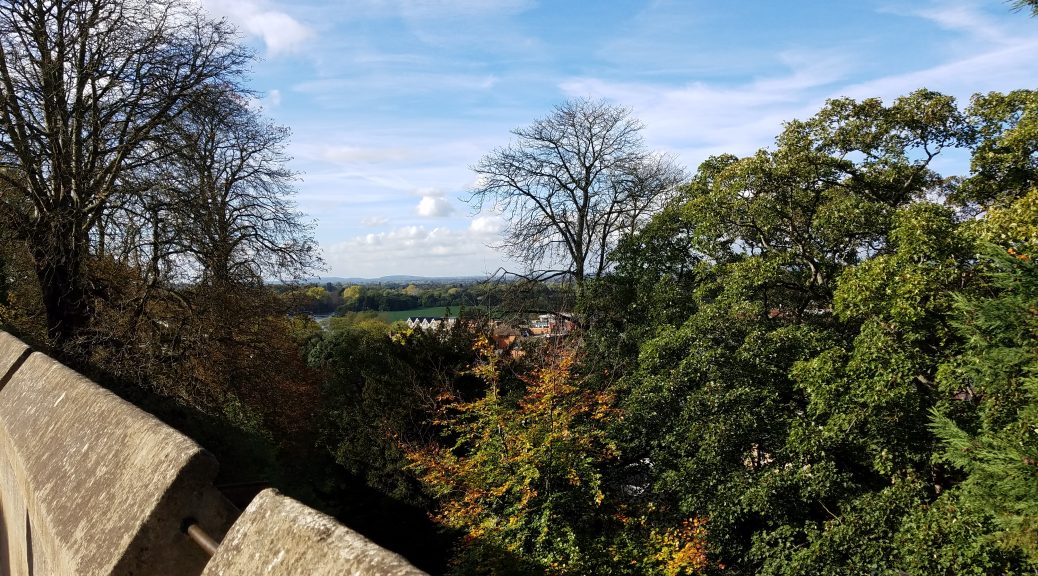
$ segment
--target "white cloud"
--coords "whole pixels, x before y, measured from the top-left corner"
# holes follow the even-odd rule
[[[347,105],[366,94],[377,96],[382,93],[431,94],[446,92],[465,94],[473,92],[489,92],[497,86],[499,79],[495,74],[477,74],[453,73],[444,71],[432,72],[425,70],[410,69],[403,73],[382,71],[337,77],[327,77],[299,83],[293,87],[295,91],[318,98],[322,104],[331,108]],[[357,93],[355,99],[345,99],[341,96],[345,93]]]
[[[505,221],[499,216],[478,216],[471,221],[469,228],[470,232],[480,236],[496,236],[505,228]]]
[[[1020,79],[1038,77],[1038,37],[1033,37],[1008,46],[1003,46],[969,57],[942,64],[931,68],[871,80],[847,87],[843,90],[844,94],[854,97],[879,96],[889,99],[906,94],[918,88],[925,87],[953,95],[964,101],[975,92],[1007,91],[1019,88],[1021,84]]]
[[[428,46],[478,47],[482,50],[514,52],[526,50],[538,44],[535,38],[523,35],[518,26],[514,26],[511,21],[514,17],[537,5],[536,0],[353,0],[348,3],[350,19],[357,21],[381,19],[397,19],[405,25],[409,36]]]
[[[421,197],[416,209],[419,216],[426,217],[445,217],[451,214],[455,209],[448,200],[444,198],[442,193],[436,190],[428,189],[418,191]]]
[[[269,8],[266,2],[254,0],[203,0],[202,5],[208,10],[218,16],[225,17],[239,26],[242,31],[262,39],[266,47],[267,55],[271,57],[294,52],[314,36],[313,30],[283,11]]]
[[[367,18],[391,16],[398,16],[407,20],[417,21],[428,20],[452,21],[460,18],[469,19],[511,15],[522,12],[535,5],[535,0],[351,0],[350,5],[351,11],[356,18]]]
[[[791,68],[786,74],[762,78],[740,85],[720,86],[697,82],[678,87],[647,83],[617,83],[595,78],[573,78],[560,84],[560,89],[569,97],[588,96],[607,99],[631,108],[634,115],[646,124],[646,136],[650,145],[678,153],[685,160],[701,161],[710,155],[725,152],[748,154],[770,143],[781,128],[783,122],[816,110],[812,95],[829,92],[842,75],[843,64],[841,59],[823,60],[808,63],[794,56],[786,56]]]
[[[307,40],[313,35],[312,31],[307,27],[286,14],[281,12],[263,11],[246,17],[244,24],[247,31],[262,38],[266,45],[268,55],[274,56],[295,51]]]
[[[528,8],[534,3],[530,0],[398,0],[399,10],[406,16],[414,18],[448,18],[460,16],[484,16],[494,14],[512,14],[520,12]]]
[[[405,226],[387,232],[366,234],[325,247],[325,258],[331,270],[340,275],[370,277],[391,274],[413,274],[431,276],[442,276],[490,273],[503,265],[502,256],[491,248],[478,236],[467,230],[454,230],[444,227]]]
[[[940,5],[936,5],[926,8],[911,10],[909,14],[929,20],[946,29],[964,32],[979,39],[997,44],[1004,43],[1010,41],[1005,35],[1005,31],[977,6],[971,3],[947,3]]]
[[[268,93],[264,101],[269,108],[275,108],[281,105],[282,99],[282,95],[280,91],[281,90],[273,89],[268,92]]]
[[[678,87],[654,83],[614,82],[592,77],[572,78],[560,84],[560,89],[569,97],[586,96],[604,98],[632,108],[635,116],[645,123],[647,140],[650,146],[675,152],[693,167],[710,155],[726,152],[744,155],[771,144],[785,122],[793,119],[810,117],[830,98],[847,96],[855,98],[880,97],[886,102],[924,87],[954,96],[964,103],[975,92],[1005,91],[1020,88],[1020,78],[1038,77],[1038,36],[1020,37],[994,29],[974,33],[973,49],[965,50],[963,56],[951,55],[943,62],[913,71],[849,82],[856,73],[854,60],[839,56],[812,62],[799,53],[787,53],[780,58],[789,66],[786,73],[739,84],[720,85],[697,82]],[[946,21],[966,23],[969,12],[945,16]],[[998,37],[999,41],[987,41],[990,36]],[[987,24],[978,24],[978,29],[986,29]]]

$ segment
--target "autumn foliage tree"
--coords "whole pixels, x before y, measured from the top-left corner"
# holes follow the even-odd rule
[[[476,342],[482,360],[471,369],[486,385],[485,393],[471,400],[450,394],[444,397],[437,421],[442,428],[442,441],[410,446],[407,455],[415,472],[440,503],[435,518],[445,526],[464,532],[453,567],[457,573],[516,574],[534,571],[555,574],[617,573],[687,574],[706,566],[701,542],[706,530],[701,520],[691,520],[669,530],[626,517],[608,492],[603,473],[605,465],[616,458],[616,447],[609,441],[605,425],[617,417],[612,394],[589,385],[577,369],[578,352],[566,346],[550,346],[532,367],[510,382],[501,358],[486,339]]]

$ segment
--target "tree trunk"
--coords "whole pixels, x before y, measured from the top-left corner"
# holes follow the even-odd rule
[[[80,228],[76,223],[55,223],[47,228],[42,237],[32,243],[34,265],[40,287],[47,318],[47,331],[53,348],[75,356],[76,339],[88,325],[91,318],[85,266],[87,247],[85,235],[79,232]]]

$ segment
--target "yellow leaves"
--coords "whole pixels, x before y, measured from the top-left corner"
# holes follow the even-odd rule
[[[396,345],[401,346],[406,346],[408,341],[414,333],[414,328],[404,328],[406,329],[397,330],[391,333],[390,336],[391,341]]]
[[[575,469],[571,468],[567,471],[567,479],[569,483],[573,486],[581,486],[582,481],[578,472]]]
[[[359,299],[361,292],[361,287],[357,285],[352,285],[343,289],[342,294],[342,298],[347,301],[353,301]]]
[[[324,289],[318,286],[311,286],[305,290],[304,294],[306,298],[316,301],[320,301],[326,297],[326,293]]]
[[[510,489],[512,485],[511,482],[507,482],[498,486],[491,488],[490,493],[493,497],[499,497],[504,496],[506,492]]]
[[[1027,193],[1008,204],[991,209],[984,219],[980,221],[978,230],[981,240],[1009,246],[1008,253],[1022,260],[1029,260],[1034,250],[1038,248],[1038,188],[1032,188]]]
[[[503,372],[502,365],[509,360],[498,355],[489,339],[480,337],[473,347],[481,359],[468,372],[484,380],[485,395],[472,401],[442,394],[436,421],[450,446],[432,444],[405,451],[421,482],[440,500],[436,521],[467,534],[464,546],[486,553],[485,546],[506,550],[539,562],[549,558],[577,558],[564,539],[554,537],[572,530],[565,510],[598,508],[606,499],[601,489],[600,462],[614,457],[616,450],[607,441],[603,422],[614,412],[612,394],[586,389],[586,383],[574,375],[578,363],[574,351],[564,348],[551,351],[537,361],[534,369],[518,376]],[[556,572],[567,573],[573,569],[565,559]],[[554,552],[533,552],[547,546]]]
[[[662,531],[653,530],[650,535],[650,545],[656,549],[652,558],[661,564],[663,573],[667,576],[676,576],[688,574],[693,574],[702,570],[707,566],[708,561],[705,550],[706,536],[706,519],[697,517],[683,521],[680,526]]]
[[[500,359],[496,352],[493,342],[484,335],[480,335],[473,344],[473,350],[478,353],[481,359],[479,363],[470,368],[469,372],[483,380],[490,386],[491,396],[496,396],[496,391],[499,378],[499,373],[498,366]]]
[[[488,360],[496,357],[496,355],[493,344],[485,335],[480,335],[473,344],[473,350],[479,353],[481,357]]]

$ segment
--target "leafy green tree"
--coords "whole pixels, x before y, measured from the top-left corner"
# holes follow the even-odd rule
[[[433,434],[432,421],[440,395],[452,390],[467,390],[473,380],[462,373],[474,357],[471,346],[475,335],[462,323],[435,331],[407,330],[391,331],[390,326],[374,317],[359,317],[352,322],[333,324],[333,331],[310,346],[307,362],[324,373],[321,445],[351,474],[362,479],[370,487],[398,500],[424,506],[427,501],[413,475],[407,473],[402,443],[424,439]]]
[[[955,351],[956,340],[950,326],[951,291],[960,287],[966,278],[973,247],[955,222],[952,210],[923,202],[898,210],[889,239],[890,251],[846,270],[838,279],[834,302],[836,320],[856,330],[813,357],[793,364],[789,373],[804,396],[803,414],[792,421],[784,453],[792,465],[773,472],[757,498],[772,499],[776,487],[786,494],[795,487],[799,508],[813,513],[786,516],[780,526],[755,533],[752,555],[766,574],[791,574],[816,571],[838,574],[856,574],[862,565],[877,571],[893,570],[900,565],[897,537],[911,537],[902,533],[903,518],[928,505],[938,490],[931,482],[943,482],[941,470],[931,463],[937,441],[928,430],[928,413],[943,397],[935,376],[940,362]]]
[[[1035,351],[1038,347],[1038,268],[1028,253],[1012,255],[1001,252],[988,261],[991,267],[985,275],[990,284],[986,293],[957,299],[957,309],[961,318],[957,326],[967,341],[965,352],[946,367],[950,381],[961,387],[957,394],[976,406],[956,414],[934,413],[934,428],[945,444],[943,459],[968,474],[957,488],[966,507],[992,515],[1002,542],[1024,550],[1033,562],[1038,562],[1038,488],[1034,481],[1038,466],[1038,360]]]
[[[1038,184],[1038,90],[1016,90],[1008,93],[992,93],[975,95],[967,112],[971,125],[976,132],[976,142],[971,154],[971,175],[963,183],[955,196],[963,203],[973,203],[976,210],[1004,204],[1022,196]]]
[[[635,370],[619,385],[625,417],[616,433],[629,477],[646,479],[653,514],[660,518],[705,517],[710,557],[731,572],[797,573],[809,566],[826,573],[852,572],[862,565],[888,566],[901,518],[932,497],[927,491],[933,442],[926,423],[937,394],[933,381],[948,336],[946,291],[962,285],[970,244],[960,238],[954,212],[926,202],[926,197],[946,197],[948,184],[929,167],[941,149],[971,146],[974,130],[951,98],[924,89],[886,105],[878,100],[832,100],[813,118],[788,123],[774,147],[746,158],[716,157],[704,164],[678,200],[618,251],[618,271],[633,317],[651,318],[639,344]],[[880,504],[889,512],[873,513]]]

